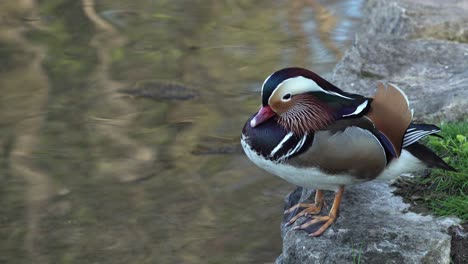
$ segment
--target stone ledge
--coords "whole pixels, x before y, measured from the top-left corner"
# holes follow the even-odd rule
[[[367,0],[364,8],[365,20],[359,32],[356,36],[355,42],[335,68],[332,78],[333,82],[344,90],[370,95],[374,92],[377,82],[393,82],[406,92],[415,111],[415,119],[450,120],[468,119],[468,100],[465,100],[468,96],[468,2],[454,0],[442,1],[430,0],[426,1],[408,0]]]
[[[372,95],[378,82],[392,82],[406,92],[415,111],[415,119],[455,120],[468,118],[468,49],[468,3],[460,1],[452,0],[442,2],[434,0],[425,1],[407,0],[367,0],[364,9],[366,20],[357,36],[354,44],[336,67],[331,80],[342,89],[368,95]],[[360,255],[361,263],[450,263],[451,238],[448,234],[448,228],[459,221],[454,218],[439,218],[419,215],[408,211],[409,205],[405,204],[401,198],[392,194],[392,189],[387,183],[377,182],[370,182],[346,188],[342,203],[340,217],[321,237],[311,238],[303,231],[296,231],[284,225],[286,218],[282,222],[283,250],[275,263],[352,263]],[[296,190],[286,198],[286,205],[296,204],[301,196],[301,190]],[[327,197],[329,205],[333,195],[329,193]],[[328,212],[329,208],[324,208],[324,213]],[[305,220],[300,219],[296,225]]]
[[[408,211],[409,205],[404,203],[401,197],[395,196],[387,183],[381,182],[369,182],[345,189],[340,215],[335,224],[330,227],[321,237],[313,238],[309,237],[305,231],[292,230],[291,228],[301,223],[305,218],[300,219],[293,226],[285,227],[286,219],[282,222],[283,251],[276,263],[353,263],[353,256],[360,256],[362,263],[450,263],[450,246],[451,236],[447,234],[448,227],[458,223],[458,219],[450,218],[438,218],[416,214]],[[298,202],[303,188],[299,188],[286,198],[287,207]],[[328,205],[332,203],[333,195],[330,191],[325,197]],[[326,214],[330,208],[327,206],[322,213]]]
[[[390,82],[395,84],[407,94],[416,119],[449,120],[462,119],[468,117],[467,111],[468,107],[468,60],[468,44],[463,44],[439,40],[409,40],[386,36],[370,39],[360,35],[358,40],[347,52],[335,69],[332,79],[337,86],[345,90],[367,95],[373,95],[377,82]]]

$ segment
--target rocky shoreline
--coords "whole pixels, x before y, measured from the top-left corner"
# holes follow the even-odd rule
[[[445,121],[467,119],[468,99],[468,2],[452,0],[443,2],[432,0],[427,1],[405,0],[367,0],[364,7],[365,19],[352,47],[348,50],[334,71],[331,81],[343,89],[369,95],[373,93],[378,82],[390,82],[395,84],[407,93],[417,120]],[[359,259],[363,263],[450,263],[451,237],[448,233],[450,227],[458,222],[456,218],[439,218],[408,212],[409,205],[404,203],[401,197],[393,195],[393,189],[388,183],[370,182],[345,189],[340,218],[322,237],[310,239],[305,232],[292,230],[285,226],[285,218],[282,224],[283,250],[275,263],[346,263],[355,262]],[[286,208],[312,192],[300,188],[286,197]],[[328,193],[329,205],[333,195]]]

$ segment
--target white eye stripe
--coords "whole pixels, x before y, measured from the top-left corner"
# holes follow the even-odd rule
[[[268,103],[270,103],[270,101],[273,95],[278,89],[279,88],[284,84],[282,83],[284,83],[289,80],[291,79],[287,79],[285,80],[277,85],[277,86],[273,91],[270,96],[268,100]],[[263,99],[263,95],[262,93],[262,97]]]
[[[291,78],[287,79],[280,83],[275,89],[270,96],[268,100],[269,104],[271,99],[279,89],[285,90],[294,95],[300,94],[308,92],[321,92],[351,100],[355,99],[340,94],[332,91],[328,91],[322,88],[314,81],[310,79],[300,76]]]

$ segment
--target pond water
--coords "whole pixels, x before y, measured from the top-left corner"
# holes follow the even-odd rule
[[[309,68],[328,76],[351,42],[360,19],[362,0],[231,1],[205,0],[184,1],[76,0],[20,0],[0,2],[0,263],[272,263],[281,251],[280,225],[284,197],[293,186],[258,169],[245,158],[239,145],[240,132],[245,121],[260,105],[259,89],[264,79],[275,70],[291,65]]]

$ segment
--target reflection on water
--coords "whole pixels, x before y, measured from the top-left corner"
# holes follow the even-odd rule
[[[281,250],[279,227],[282,209],[282,198],[293,187],[257,169],[242,155],[238,142],[241,128],[246,119],[259,105],[259,87],[265,77],[278,68],[293,65],[307,67],[323,74],[329,73],[351,40],[360,14],[361,0],[313,1],[209,1],[52,0],[46,1],[22,0],[0,4],[0,197],[0,263],[251,263],[272,262]]]

